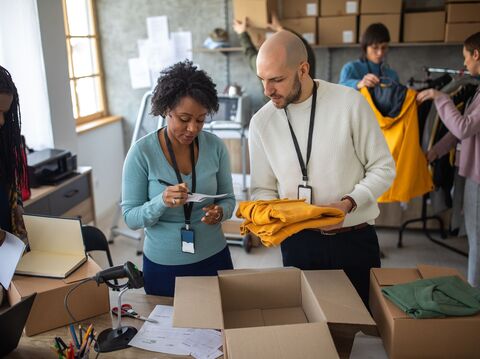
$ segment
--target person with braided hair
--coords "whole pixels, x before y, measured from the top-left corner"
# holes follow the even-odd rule
[[[233,268],[231,257],[220,223],[231,217],[235,206],[229,156],[226,147],[220,138],[209,132],[202,131],[205,120],[219,109],[216,87],[209,76],[187,60],[173,65],[162,72],[157,82],[152,99],[152,115],[165,117],[167,126],[148,134],[139,140],[130,148],[124,164],[122,183],[122,211],[126,224],[132,229],[145,228],[144,255],[143,259],[144,287],[147,294],[173,296],[176,276],[215,276],[218,270]],[[200,203],[187,202],[187,197],[192,192],[214,195],[228,194],[221,198],[209,198]]]
[[[27,183],[27,168],[26,159],[24,155],[24,146],[21,135],[21,120],[19,100],[17,89],[8,70],[0,65],[0,244],[4,243],[5,231],[11,232],[20,238],[27,244],[27,234],[23,220],[23,205],[22,201],[21,190]]]

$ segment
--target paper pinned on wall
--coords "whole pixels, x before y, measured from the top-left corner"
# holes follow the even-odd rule
[[[169,35],[168,20],[167,16],[158,16],[154,17],[147,17],[147,32],[149,40],[153,41],[154,43],[161,44],[167,43],[169,40]]]
[[[129,64],[129,68],[131,84],[132,88],[136,89],[143,88],[150,88],[151,86],[150,71],[147,62],[142,58],[132,58],[128,60]]]
[[[173,32],[170,34],[171,38],[171,42],[174,49],[175,57],[175,62],[186,60],[184,59],[192,60],[192,33],[187,31],[180,31],[178,32]]]

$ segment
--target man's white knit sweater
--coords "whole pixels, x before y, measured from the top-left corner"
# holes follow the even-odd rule
[[[314,80],[318,83],[317,99],[311,156],[308,166],[309,185],[313,187],[313,205],[323,205],[339,201],[345,195],[351,196],[357,204],[357,209],[346,216],[343,226],[347,227],[366,222],[372,224],[379,213],[377,198],[389,188],[395,176],[395,164],[379,126],[369,105],[358,91],[344,86],[330,83],[320,80]],[[297,186],[302,183],[302,174],[285,113],[284,109],[277,109],[270,101],[254,115],[250,124],[249,139],[252,199],[297,198]],[[305,162],[306,154],[312,96],[301,103],[288,105],[287,109],[290,121],[298,141]]]

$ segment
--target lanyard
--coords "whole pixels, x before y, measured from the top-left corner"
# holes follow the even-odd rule
[[[176,159],[171,142],[167,134],[167,127],[165,127],[164,132],[164,136],[167,147],[179,184],[183,182],[177,163]],[[195,168],[194,145],[193,141],[190,146],[190,155],[192,167],[192,187],[191,192],[194,193],[196,188],[196,175]],[[184,204],[184,209],[185,223],[188,230],[190,225],[190,220],[193,207],[193,202],[189,202]],[[199,148],[198,138],[194,140]]]
[[[301,151],[295,134],[289,119],[288,114],[286,108],[284,109],[289,127],[294,144],[297,155],[302,172],[303,180],[306,184],[308,181],[308,175],[307,168],[311,153],[312,142],[314,123],[316,106],[317,90],[317,86],[315,82],[314,83],[312,97],[312,103],[311,108],[309,129],[307,149],[307,158],[305,163],[302,157]]]

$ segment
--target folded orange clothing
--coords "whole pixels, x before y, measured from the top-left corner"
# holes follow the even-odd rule
[[[246,219],[240,227],[242,236],[250,232],[258,236],[266,247],[279,245],[286,238],[304,229],[311,228],[319,228],[337,224],[344,220],[344,213],[339,209],[331,207],[319,207],[305,203],[304,200],[296,200],[280,199],[282,200],[256,201],[247,201],[239,203],[239,207],[236,213],[237,217]]]

